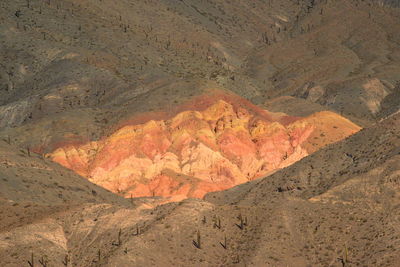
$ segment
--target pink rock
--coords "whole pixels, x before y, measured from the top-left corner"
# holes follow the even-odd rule
[[[204,108],[183,111],[166,120],[150,120],[143,124],[123,126],[113,134],[96,142],[91,142],[81,145],[69,145],[59,148],[49,155],[53,160],[98,184],[112,191],[128,197],[161,196],[177,199],[192,197],[200,198],[209,192],[226,189],[264,175],[274,170],[288,166],[308,155],[308,151],[304,146],[310,147],[321,146],[358,131],[359,127],[335,114],[322,112],[304,119],[266,112],[237,97],[222,95],[220,99],[205,98],[195,104]],[[347,131],[342,135],[325,133],[330,139],[325,142],[313,143],[309,138],[316,132],[321,135],[330,129],[336,129],[330,126],[337,123]],[[328,120],[325,124],[320,120]]]

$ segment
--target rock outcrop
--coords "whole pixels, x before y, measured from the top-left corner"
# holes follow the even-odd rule
[[[68,145],[60,147],[49,155],[53,160],[87,178],[91,181],[112,191],[127,197],[160,196],[182,199],[189,197],[202,198],[206,193],[226,189],[266,175],[273,171],[290,165],[325,145],[342,139],[358,131],[359,127],[346,119],[332,112],[321,112],[305,118],[290,117],[285,114],[268,112],[257,107],[244,100],[226,97],[217,99],[197,99],[195,109],[182,111],[165,120],[151,120],[143,124],[123,126],[111,135],[98,141],[94,141],[81,145]]]

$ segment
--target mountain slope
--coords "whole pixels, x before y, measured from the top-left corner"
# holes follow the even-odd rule
[[[87,204],[82,207],[64,211],[48,216],[44,219],[20,226],[16,225],[0,233],[1,261],[8,266],[18,266],[30,259],[32,251],[36,262],[45,256],[49,264],[57,265],[68,256],[73,266],[221,266],[298,266],[321,265],[342,266],[338,258],[347,259],[348,265],[385,266],[395,266],[399,259],[397,250],[400,240],[400,232],[398,227],[399,197],[400,117],[399,113],[338,143],[331,144],[306,158],[270,176],[235,187],[229,190],[208,194],[204,200],[189,200],[163,205],[153,209],[142,205],[123,208],[106,204]],[[198,242],[197,231],[200,235],[200,248],[195,247],[193,241]],[[41,236],[33,239],[32,234]]]
[[[1,7],[1,63],[0,118],[1,136],[15,136],[16,142],[24,146],[49,145],[72,138],[98,139],[111,127],[142,112],[166,110],[194,95],[202,95],[204,88],[218,87],[228,89],[258,104],[276,97],[292,96],[299,100],[299,110],[308,108],[315,103],[344,116],[362,126],[368,125],[394,111],[393,106],[398,107],[399,56],[398,43],[398,9],[382,4],[378,1],[252,1],[238,1],[234,5],[221,1],[147,1],[138,3],[122,0],[112,4],[105,1],[64,1],[56,0],[48,2],[19,0],[2,2]],[[26,129],[36,133],[32,136],[25,136]],[[69,126],[58,125],[61,120]]]
[[[397,266],[399,261],[400,233],[400,114],[400,11],[398,1],[390,0],[179,0],[112,1],[100,0],[2,0],[0,8],[0,266],[247,266]],[[88,180],[51,161],[46,155],[90,179]],[[100,184],[105,181],[114,183],[102,185],[130,199],[124,198],[92,183]],[[217,98],[211,88],[234,98]],[[210,163],[210,158],[223,163],[223,169]],[[127,177],[140,186],[120,183]],[[222,178],[224,184],[210,183],[214,178]],[[233,186],[229,190],[206,193]],[[101,172],[109,167],[115,172]],[[200,197],[204,199],[182,199],[188,197]]]

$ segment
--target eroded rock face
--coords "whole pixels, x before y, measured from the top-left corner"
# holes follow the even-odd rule
[[[181,199],[189,197],[202,198],[206,193],[225,189],[265,175],[274,170],[285,167],[301,159],[322,146],[339,140],[359,130],[358,126],[334,113],[328,112],[317,113],[307,118],[299,118],[289,117],[283,114],[273,114],[247,103],[243,106],[239,101],[216,100],[207,102],[206,107],[202,109],[181,111],[170,119],[157,121],[151,120],[143,124],[124,126],[111,135],[99,141],[80,145],[70,145],[59,148],[49,155],[55,161],[87,178],[91,181],[112,191],[128,197],[161,196]],[[341,135],[336,136],[329,133],[330,127],[335,130],[337,120],[341,129]],[[330,137],[327,142],[316,142],[309,137],[315,138]],[[318,121],[330,118],[324,124]],[[312,133],[318,133],[318,137]]]

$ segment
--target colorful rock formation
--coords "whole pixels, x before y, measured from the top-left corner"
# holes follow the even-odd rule
[[[307,118],[298,118],[276,113],[269,113],[236,96],[227,96],[220,97],[205,97],[196,99],[193,110],[188,108],[165,120],[151,120],[141,124],[124,126],[108,137],[81,145],[68,145],[57,149],[49,156],[55,161],[87,178],[91,181],[112,191],[128,197],[161,196],[179,199],[190,197],[201,198],[208,192],[226,189],[231,187],[265,175],[277,169],[285,167],[301,159],[322,146],[339,140],[358,131],[360,128],[346,119],[332,112],[317,113]]]

